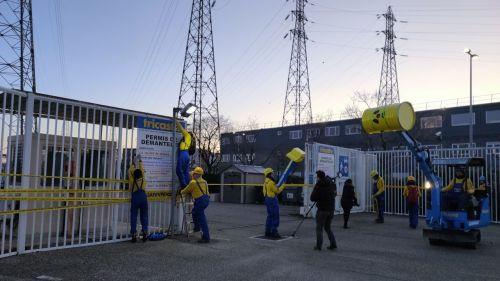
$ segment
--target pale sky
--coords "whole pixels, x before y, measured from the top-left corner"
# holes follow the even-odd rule
[[[375,33],[385,27],[384,20],[376,17],[377,13],[384,13],[390,3],[398,20],[407,21],[396,25],[396,35],[409,40],[396,40],[396,48],[399,54],[409,55],[397,58],[400,93],[401,99],[416,103],[446,99],[467,97],[469,92],[468,58],[463,52],[464,47],[469,47],[481,57],[474,62],[474,95],[487,95],[500,92],[500,1],[492,0],[463,1],[449,0],[390,1],[386,0],[311,0],[305,11],[309,21],[306,27],[310,41],[308,47],[313,115],[329,111],[341,113],[354,91],[374,91],[378,89],[382,55],[374,49],[383,47],[384,37]],[[144,111],[169,115],[178,98],[191,4],[191,0],[95,0],[77,1],[47,0],[33,2],[35,37],[37,86],[39,92]],[[214,37],[220,114],[242,123],[250,117],[262,123],[281,121],[292,40],[282,38],[293,26],[293,21],[284,19],[294,7],[293,1],[277,0],[218,0],[213,11]]]

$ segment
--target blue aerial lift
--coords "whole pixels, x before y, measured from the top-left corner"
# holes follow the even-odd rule
[[[466,210],[443,210],[441,206],[441,191],[443,187],[442,179],[433,171],[433,165],[444,165],[450,167],[468,169],[471,167],[485,167],[485,162],[484,158],[464,158],[442,159],[435,159],[432,164],[430,157],[429,151],[415,141],[406,131],[399,132],[402,137],[408,144],[420,167],[428,182],[426,188],[430,188],[430,200],[428,200],[427,209],[426,222],[428,227],[423,230],[424,237],[429,239],[430,245],[437,245],[445,243],[457,244],[471,248],[476,248],[477,243],[481,241],[481,235],[480,228],[490,225],[490,200],[488,195],[479,200],[479,204],[480,212],[471,219]]]

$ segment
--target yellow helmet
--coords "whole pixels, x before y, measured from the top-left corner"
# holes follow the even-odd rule
[[[269,174],[273,173],[273,169],[271,168],[266,168],[264,171],[264,176],[266,176],[266,178]]]
[[[370,177],[374,177],[378,175],[378,174],[377,170],[372,170],[370,174]]]
[[[193,174],[197,174],[202,175],[204,174],[204,172],[202,168],[198,166],[199,167],[197,167],[193,170]]]
[[[407,181],[414,181],[415,183],[416,179],[414,176],[408,176],[407,179]]]

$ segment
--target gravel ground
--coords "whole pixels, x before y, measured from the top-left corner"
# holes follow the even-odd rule
[[[132,244],[128,242],[89,247],[37,253],[5,258],[0,260],[0,280],[34,280],[43,275],[59,280],[448,280],[500,280],[500,226],[494,225],[482,231],[483,241],[476,251],[449,246],[431,246],[422,237],[423,220],[417,230],[408,229],[407,217],[387,216],[385,225],[374,224],[372,214],[352,214],[352,229],[341,229],[341,215],[334,218],[334,232],[337,238],[339,249],[335,251],[324,250],[320,252],[311,250],[315,244],[314,221],[310,219],[305,221],[296,238],[279,241],[266,241],[249,238],[262,233],[265,220],[265,207],[256,205],[213,204],[208,208],[208,214],[213,243],[200,245],[194,236],[189,242],[185,239],[168,239],[163,241]],[[300,219],[296,214],[299,208],[282,206],[280,232],[285,235],[293,232]]]

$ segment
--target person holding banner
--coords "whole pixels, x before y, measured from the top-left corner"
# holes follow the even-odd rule
[[[209,231],[205,210],[208,206],[210,201],[208,185],[206,181],[202,177],[204,173],[203,169],[200,167],[196,167],[192,173],[192,179],[189,183],[185,188],[181,190],[181,194],[190,194],[194,201],[194,206],[192,212],[192,217],[194,224],[194,232],[199,232],[201,229],[202,235],[201,239],[197,242],[202,243],[210,243],[210,238]]]
[[[129,188],[131,192],[131,204],[130,215],[131,231],[130,231],[132,238],[131,242],[135,243],[137,240],[137,233],[136,229],[137,223],[137,215],[140,210],[140,218],[142,229],[142,238],[143,242],[147,242],[148,232],[148,206],[147,195],[145,191],[146,185],[145,173],[140,155],[135,158],[138,160],[138,164],[133,162],[130,167],[128,173],[128,178]]]
[[[195,148],[192,138],[191,134],[183,127],[179,121],[176,121],[176,127],[181,133],[183,137],[179,144],[178,151],[177,159],[176,172],[178,178],[181,186],[181,188],[185,188],[190,182],[189,168],[190,162],[190,155],[194,154]]]
[[[269,238],[278,239],[282,238],[278,232],[278,228],[280,221],[279,209],[279,205],[277,195],[281,193],[284,190],[285,186],[284,184],[279,187],[276,186],[276,182],[273,176],[273,168],[265,168],[264,173],[265,179],[263,187],[263,194],[265,198],[265,203],[267,210],[267,216],[265,228],[265,236]]]

